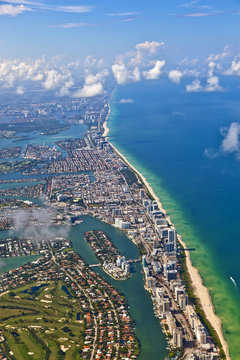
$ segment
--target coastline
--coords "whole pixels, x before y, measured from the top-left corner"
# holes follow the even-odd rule
[[[102,135],[104,137],[106,137],[109,131],[109,128],[107,126],[107,122],[109,117],[111,113],[110,104],[109,105],[109,110],[105,120],[103,124],[103,127],[104,131]],[[109,141],[108,142],[113,146]]]
[[[190,253],[186,250],[186,264],[187,270],[191,279],[194,292],[200,303],[204,312],[206,317],[213,328],[216,332],[222,345],[227,360],[231,360],[229,352],[228,345],[224,337],[222,327],[222,323],[220,318],[216,315],[215,311],[209,291],[203,283],[203,281],[199,272],[193,265],[191,260]],[[111,112],[109,104],[109,111],[103,126],[104,131],[102,136],[106,137],[106,139],[110,144],[114,150],[124,161],[138,176],[144,184],[151,196],[156,200],[160,210],[168,221],[170,225],[174,226],[170,218],[157,195],[154,192],[152,188],[146,179],[116,148],[112,144],[107,137],[109,130],[107,123],[109,117]],[[179,234],[178,235],[178,240],[182,246],[186,249],[187,247]]]

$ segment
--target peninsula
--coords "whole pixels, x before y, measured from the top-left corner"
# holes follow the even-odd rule
[[[196,298],[199,305],[204,314],[208,324],[213,330],[217,337],[219,341],[220,348],[223,349],[222,353],[222,357],[231,360],[229,353],[228,346],[223,334],[221,321],[217,315],[216,315],[208,289],[204,285],[202,279],[198,271],[192,264],[190,254],[185,243],[179,234],[177,234],[177,239],[180,245],[185,251],[186,258],[185,261],[186,266],[185,268],[187,276],[188,285]],[[107,140],[114,150],[116,154],[120,157],[129,168],[131,168],[145,187],[148,193],[156,202],[162,214],[167,221],[168,226],[172,227],[174,226],[170,218],[159,199],[146,179],[127,159],[127,158],[120,153],[112,144],[107,137],[109,130],[107,123],[108,119],[110,115],[110,110],[108,116],[103,124],[103,131],[102,136]]]
[[[59,140],[55,144],[61,151],[54,146],[35,144],[25,146],[22,157],[30,159],[28,167],[22,169],[22,178],[31,179],[33,183],[24,183],[19,177],[9,180],[9,189],[6,180],[2,179],[5,186],[1,194],[10,197],[4,201],[0,213],[2,229],[20,230],[22,237],[12,237],[1,241],[2,257],[11,257],[32,254],[43,255],[50,262],[59,269],[61,276],[65,271],[65,279],[71,280],[76,275],[74,267],[67,271],[69,262],[64,260],[64,256],[71,256],[72,264],[78,256],[67,249],[70,245],[64,237],[58,237],[52,242],[53,235],[52,226],[66,229],[73,224],[82,222],[82,216],[88,215],[107,223],[124,232],[136,244],[140,253],[145,286],[152,299],[154,312],[160,321],[169,343],[169,358],[193,360],[230,359],[226,342],[223,336],[220,322],[214,312],[210,297],[190,259],[189,252],[159,200],[145,179],[109,141],[106,137],[108,133],[107,122],[110,111],[107,97],[98,100],[97,120],[90,121],[86,111],[87,130],[82,137],[73,137]],[[85,238],[98,259],[104,271],[117,280],[127,279],[130,275],[129,265],[113,245],[108,236],[99,229],[93,231],[85,230]],[[132,347],[128,348],[128,358],[134,359],[139,351],[132,325],[130,334]],[[44,198],[44,204],[35,204],[27,199],[16,199],[22,197]],[[29,236],[29,229],[33,230],[34,226],[42,227],[44,231],[31,231],[35,236]],[[90,348],[91,358],[96,355],[94,341]],[[46,236],[56,249],[51,249],[45,241]],[[115,354],[120,347],[116,345],[110,354]],[[18,216],[20,208],[28,213],[21,212],[21,222]],[[8,287],[2,287],[2,292],[12,289]],[[115,338],[119,344],[120,338],[118,333]],[[14,182],[20,187],[11,188]],[[91,283],[86,295],[91,292]],[[45,281],[55,280],[46,277]],[[65,248],[60,248],[63,241]],[[31,286],[39,286],[33,282]],[[120,358],[124,358],[123,352]],[[10,199],[12,195],[15,199]]]

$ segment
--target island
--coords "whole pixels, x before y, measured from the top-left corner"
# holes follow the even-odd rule
[[[15,146],[17,147],[13,147],[1,148],[0,151],[0,158],[15,158],[19,157],[20,154],[22,149],[20,146]]]
[[[110,238],[103,232],[98,230],[94,230],[85,233],[84,236],[85,239],[90,246],[94,252],[100,263],[104,271],[116,280],[124,280],[130,277],[131,272],[131,268],[130,263],[126,260],[124,256],[121,256],[118,250],[113,244]]]

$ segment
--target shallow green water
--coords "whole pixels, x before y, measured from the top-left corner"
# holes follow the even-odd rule
[[[206,286],[209,288],[216,311],[223,323],[223,330],[229,346],[232,359],[240,360],[240,296],[239,292],[240,280],[239,266],[240,262],[240,214],[239,210],[240,196],[240,171],[239,162],[235,154],[220,154],[214,158],[210,158],[205,155],[205,149],[211,149],[218,152],[223,138],[221,128],[229,129],[231,122],[239,122],[239,89],[237,85],[232,92],[205,94],[186,94],[184,88],[170,84],[154,83],[132,84],[119,88],[111,102],[111,114],[108,125],[110,130],[109,139],[118,149],[146,178],[162,202],[179,232],[188,246],[197,249],[191,253],[193,264],[198,268]],[[124,97],[133,99],[132,103],[120,104],[119,100]],[[231,281],[230,276],[236,281],[236,285]]]

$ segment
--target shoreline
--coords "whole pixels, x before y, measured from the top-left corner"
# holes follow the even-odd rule
[[[197,268],[194,267],[191,260],[190,253],[186,250],[186,267],[192,282],[192,286],[195,294],[199,301],[205,315],[209,322],[216,332],[222,345],[227,360],[231,360],[229,352],[228,345],[225,338],[224,338],[221,319],[216,314],[208,288],[204,284],[201,276]],[[174,225],[166,211],[163,206],[158,196],[154,192],[152,188],[144,176],[129,162],[125,156],[120,153],[113,144],[109,141],[107,137],[109,130],[107,123],[109,117],[111,113],[110,106],[109,104],[109,111],[105,121],[103,124],[104,133],[101,135],[107,138],[106,139],[115,151],[124,161],[137,175],[142,181],[145,186],[152,197],[156,200],[160,210],[168,221],[170,225],[174,226]],[[182,246],[186,249],[187,247],[180,235],[178,233],[178,240]]]
[[[106,137],[109,132],[109,128],[107,126],[107,122],[109,117],[111,113],[110,104],[109,105],[109,110],[105,120],[103,124],[103,127],[104,131],[102,135],[104,137]],[[107,141],[112,145],[108,140]]]

